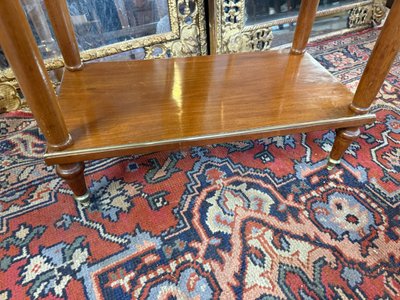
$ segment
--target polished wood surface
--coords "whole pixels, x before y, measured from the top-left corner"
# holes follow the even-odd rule
[[[57,174],[67,182],[72,190],[76,196],[84,196],[87,192],[84,176],[84,163],[75,163],[73,164],[65,164],[57,165],[56,170]]]
[[[352,105],[353,95],[327,71],[308,54],[303,54],[312,27],[318,0],[303,1],[292,49],[287,52],[272,51],[264,53],[255,53],[162,60],[97,63],[88,64],[81,72],[65,72],[57,102],[53,89],[19,1],[13,0],[0,0],[0,42],[49,146],[45,159],[48,164],[57,164],[57,173],[68,182],[77,200],[87,204],[90,196],[85,183],[83,161],[108,157],[213,143],[335,128],[337,135],[329,162],[336,165],[348,146],[359,134],[357,127],[373,121],[376,116],[366,113],[386,75],[399,47],[400,31],[400,3],[396,1],[373,53]],[[45,0],[68,70],[79,70],[82,66],[65,0]],[[72,134],[73,145],[68,131]]]
[[[357,89],[351,108],[356,112],[361,114],[369,112],[369,108],[379,91],[387,75],[394,60],[400,49],[400,1],[395,1],[393,4],[381,33],[377,41]]]
[[[83,68],[83,64],[80,57],[78,46],[71,19],[67,5],[66,0],[45,0],[45,4],[47,9],[48,15],[54,30],[55,35],[59,45],[65,64],[66,68],[71,71],[75,71],[79,70]]]
[[[53,87],[41,57],[23,10],[19,1],[13,0],[0,0],[0,43],[5,54],[14,72],[26,99],[48,143],[48,147],[54,150],[65,148],[71,141],[53,89]]]
[[[356,140],[359,136],[360,135],[360,131],[358,127],[353,127],[349,128],[341,128],[336,130],[336,137],[329,157],[328,162],[329,167],[331,168],[340,163],[341,158],[352,142]]]
[[[304,53],[307,44],[311,33],[320,0],[305,0],[301,2],[299,14],[297,21],[295,33],[291,51],[293,55],[294,54],[300,54]]]
[[[64,152],[48,152],[46,159],[48,163],[70,162],[133,153],[141,153],[168,148],[177,148],[188,145],[202,144],[303,131],[361,125],[373,121],[374,117],[370,115],[355,117],[349,108],[353,95],[309,55],[290,55],[286,52],[272,51],[264,53],[253,53],[163,60],[98,63],[87,64],[81,72],[65,72],[59,98],[65,120],[75,143]]]
[[[80,162],[79,163],[67,164],[61,164],[56,166],[56,172],[60,177],[66,181],[72,191],[74,195],[75,200],[82,205],[86,207],[89,205],[90,197],[90,193],[87,188],[84,173],[84,163]]]

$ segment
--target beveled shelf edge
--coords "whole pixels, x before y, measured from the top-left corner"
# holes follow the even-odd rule
[[[195,136],[178,139],[173,139],[141,143],[136,143],[88,149],[52,152],[47,152],[44,156],[45,163],[49,165],[64,163],[71,163],[89,160],[93,160],[121,156],[137,154],[144,154],[158,151],[178,149],[189,147],[248,139],[262,138],[281,135],[340,128],[361,126],[376,120],[376,114],[367,114],[363,115],[358,115],[330,120],[324,120],[294,124],[272,126],[232,132],[207,135]]]

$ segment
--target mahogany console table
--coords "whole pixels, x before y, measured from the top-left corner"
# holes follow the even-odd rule
[[[317,9],[319,0],[302,1],[293,45],[291,51],[279,51],[145,61],[82,63],[65,0],[44,0],[66,65],[59,96],[56,96],[20,4],[18,0],[0,0],[0,43],[14,71],[29,105],[47,141],[48,150],[44,160],[51,165],[55,164],[57,173],[66,180],[78,201],[86,206],[91,198],[84,179],[84,161],[116,156],[233,140],[263,137],[333,128],[337,129],[337,135],[328,162],[329,167],[339,163],[344,152],[352,141],[358,137],[360,126],[374,121],[375,116],[367,112],[381,86],[400,47],[400,1],[395,1],[357,89],[354,95],[311,57],[305,50]]]

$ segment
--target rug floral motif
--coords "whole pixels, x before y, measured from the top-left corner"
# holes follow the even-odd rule
[[[93,202],[87,210],[76,205],[67,186],[55,175],[54,168],[45,165],[41,159],[45,148],[43,138],[29,112],[21,111],[5,114],[0,120],[0,299],[274,299],[400,299],[400,60],[397,59],[372,109],[377,115],[377,121],[362,128],[361,136],[346,152],[342,165],[330,173],[324,166],[335,136],[332,131],[326,131],[190,148],[182,151],[156,153],[89,162],[86,169],[87,179],[93,194]],[[379,30],[373,29],[313,43],[308,51],[332,73],[351,89],[355,89]]]

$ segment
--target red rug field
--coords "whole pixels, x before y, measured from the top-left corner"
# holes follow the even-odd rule
[[[342,165],[329,173],[325,167],[335,134],[328,131],[190,148],[184,151],[164,152],[90,162],[86,169],[87,178],[94,200],[88,209],[82,209],[75,204],[67,187],[41,159],[45,149],[43,139],[29,113],[21,111],[1,115],[0,123],[0,299],[230,299],[400,299],[400,60],[397,59],[373,108],[378,121],[363,128],[361,136],[346,153]],[[372,29],[311,44],[309,52],[331,72],[354,91],[379,30]]]

